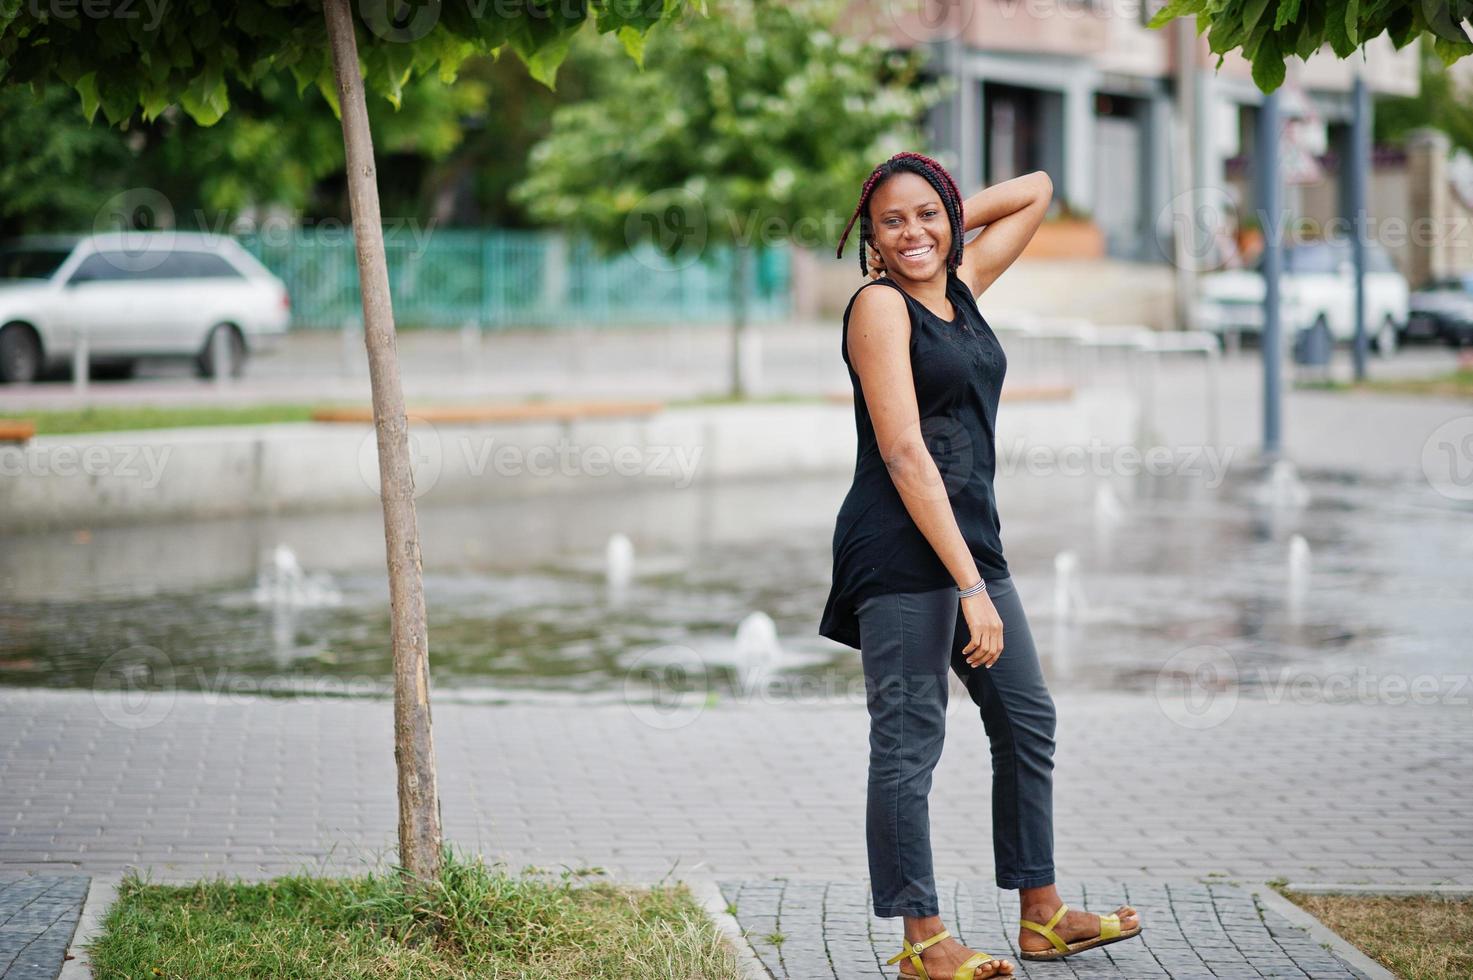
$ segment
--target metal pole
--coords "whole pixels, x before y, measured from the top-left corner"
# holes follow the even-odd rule
[[[1262,454],[1268,461],[1277,458],[1281,450],[1281,405],[1280,276],[1282,256],[1280,179],[1278,157],[1280,119],[1278,91],[1265,93],[1258,117],[1256,137],[1260,223],[1264,231],[1263,266],[1264,287],[1262,345],[1263,369],[1263,437]]]
[[[1352,92],[1353,108],[1350,137],[1349,172],[1354,288],[1354,376],[1357,381],[1365,380],[1367,353],[1365,283],[1366,262],[1367,186],[1370,162],[1369,100],[1362,69],[1356,68]]]

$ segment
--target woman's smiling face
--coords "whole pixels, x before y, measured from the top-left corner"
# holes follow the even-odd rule
[[[915,173],[902,171],[890,177],[872,192],[869,207],[874,243],[889,273],[913,280],[931,279],[942,273],[952,244],[951,224],[938,194],[927,180]]]

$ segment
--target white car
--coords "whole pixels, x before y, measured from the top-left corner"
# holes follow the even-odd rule
[[[223,235],[161,231],[112,233],[81,236],[41,236],[13,239],[0,246],[0,382],[27,382],[71,359],[81,337],[85,336],[90,362],[130,373],[140,357],[191,357],[200,376],[214,376],[216,344],[222,344],[225,369],[232,377],[241,375],[247,356],[277,347],[290,323],[290,303],[285,284],[233,239]]]
[[[1286,344],[1300,329],[1323,326],[1334,340],[1354,341],[1354,283],[1349,242],[1324,240],[1296,245],[1283,250],[1280,309],[1282,335]],[[1192,313],[1193,327],[1222,335],[1229,332],[1261,334],[1264,281],[1258,268],[1217,272],[1202,277]],[[1372,241],[1366,247],[1365,303],[1366,307],[1365,329],[1370,342],[1383,357],[1394,353],[1400,333],[1406,328],[1409,314],[1409,286],[1386,251]]]

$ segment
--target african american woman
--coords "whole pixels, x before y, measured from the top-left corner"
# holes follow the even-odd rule
[[[900,153],[874,169],[839,245],[839,256],[856,220],[859,224],[861,274],[872,278],[857,289],[845,312],[841,351],[853,385],[858,449],[853,483],[838,513],[833,541],[833,581],[818,632],[861,651],[870,721],[866,833],[871,892],[876,916],[904,918],[904,948],[892,958],[902,977],[978,979],[1012,974],[1012,963],[973,951],[951,936],[941,919],[932,863],[927,796],[944,741],[949,669],[957,674],[979,709],[991,750],[993,851],[997,886],[1021,892],[1017,948],[1024,959],[1055,959],[1139,934],[1140,916],[1127,904],[1104,916],[1068,908],[1056,890],[1053,857],[1052,782],[1056,715],[1021,603],[1004,559],[994,486],[996,417],[1007,357],[975,300],[1013,263],[1036,231],[1052,198],[1052,183],[1042,170],[998,183],[963,201],[951,176],[938,162],[917,153]]]

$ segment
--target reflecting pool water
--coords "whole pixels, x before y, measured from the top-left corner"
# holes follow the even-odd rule
[[[1170,680],[1228,671],[1241,690],[1271,697],[1392,700],[1435,683],[1443,701],[1460,691],[1467,704],[1473,610],[1473,507],[1440,496],[1424,483],[1307,472],[1284,494],[1284,477],[1238,469],[1213,488],[1198,479],[1005,476],[999,487],[1005,549],[1053,689],[1148,690]],[[623,488],[450,507],[419,501],[433,679],[437,698],[555,700],[628,697],[636,674],[646,682],[671,666],[722,697],[863,697],[858,653],[815,635],[828,584],[832,524],[847,478],[696,485],[682,490]],[[388,601],[380,514],[371,510],[9,537],[0,554],[0,685],[83,689],[152,685],[240,694],[382,694],[390,676]]]

